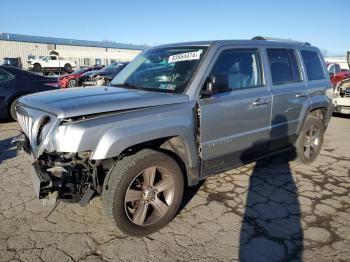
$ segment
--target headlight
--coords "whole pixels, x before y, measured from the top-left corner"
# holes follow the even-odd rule
[[[50,122],[50,117],[47,116],[42,119],[40,124],[39,127],[37,135],[37,145],[40,145],[43,140],[47,134],[49,130],[50,125],[48,125]]]

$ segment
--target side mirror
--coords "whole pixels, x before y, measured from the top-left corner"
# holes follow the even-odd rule
[[[334,77],[334,73],[329,73],[330,80],[331,79]]]
[[[207,89],[202,91],[202,94],[206,96],[209,96],[213,94],[230,91],[228,77],[227,75],[214,75],[210,77],[209,78],[207,82]]]

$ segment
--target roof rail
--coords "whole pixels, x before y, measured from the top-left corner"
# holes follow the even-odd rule
[[[309,45],[311,44],[307,42],[296,41],[291,39],[276,38],[270,37],[256,36],[251,39],[252,40],[263,40],[270,41],[285,42],[298,44]]]

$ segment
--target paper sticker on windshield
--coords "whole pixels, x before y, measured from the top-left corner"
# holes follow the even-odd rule
[[[176,89],[176,85],[174,84],[160,84],[159,89],[162,89],[174,91]]]
[[[199,50],[195,52],[190,52],[177,54],[175,55],[169,56],[168,63],[172,63],[181,61],[196,60],[200,59],[200,55],[202,52],[202,50]]]

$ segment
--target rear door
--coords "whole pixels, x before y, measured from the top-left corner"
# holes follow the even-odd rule
[[[233,90],[208,96],[199,98],[200,122],[200,128],[199,128],[202,165],[202,174],[207,175],[218,173],[247,161],[265,152],[267,148],[267,142],[269,137],[270,127],[271,101],[271,95],[264,81],[261,51],[255,47],[245,47],[239,48],[223,48],[217,52],[208,74],[207,77],[214,75],[226,75],[229,80],[229,87]]]
[[[270,88],[269,88],[273,98],[273,102],[271,118],[271,139],[268,150],[273,151],[289,146],[295,141],[298,125],[301,120],[303,108],[310,96],[306,83],[302,76],[301,63],[298,55],[297,50],[289,48],[266,48],[266,54],[269,65],[269,82]]]

